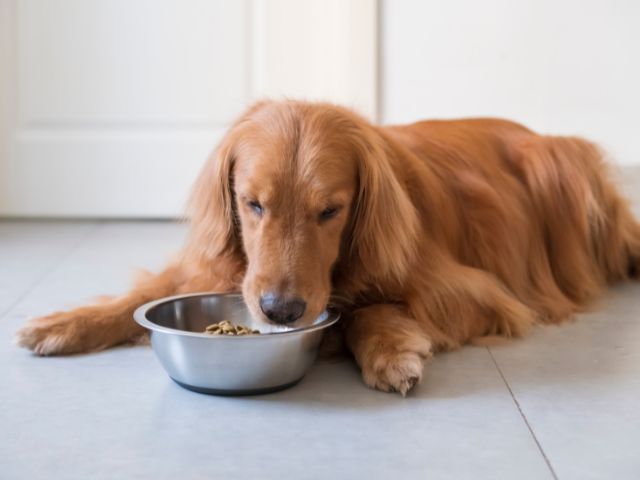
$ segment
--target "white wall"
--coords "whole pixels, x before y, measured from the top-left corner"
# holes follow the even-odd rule
[[[387,123],[406,122],[423,118],[492,115],[512,118],[544,132],[584,135],[602,143],[623,163],[640,165],[640,138],[636,116],[640,103],[640,0],[379,0],[352,0],[55,0],[0,0],[0,216],[162,217],[179,215],[196,172],[231,120],[245,105],[264,95],[329,100],[353,106],[366,115]]]
[[[258,98],[283,96],[332,101],[353,106],[373,119],[376,113],[376,41],[377,13],[375,0],[83,0],[0,0],[0,215],[76,217],[167,217],[180,215],[194,177],[235,116]]]
[[[602,143],[621,164],[640,164],[640,27],[640,1],[636,0],[458,0],[436,1],[412,0],[382,0],[382,95],[381,116],[385,123],[406,122],[430,117],[501,116],[517,120],[541,132],[583,135]]]

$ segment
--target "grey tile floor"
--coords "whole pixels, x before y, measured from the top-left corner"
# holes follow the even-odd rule
[[[28,317],[80,304],[99,294],[124,292],[135,267],[159,268],[184,239],[185,227],[170,222],[48,222],[0,221],[0,479],[111,479],[115,478],[250,479],[445,479],[640,479],[640,284],[621,284],[610,290],[596,310],[560,327],[537,328],[529,338],[493,348],[470,347],[437,356],[426,368],[424,380],[407,399],[366,389],[351,362],[319,362],[294,389],[266,396],[235,398],[205,396],[183,390],[169,380],[148,347],[125,347],[89,355],[60,358],[38,358],[10,343],[14,332]]]

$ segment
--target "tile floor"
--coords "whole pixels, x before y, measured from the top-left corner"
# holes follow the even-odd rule
[[[28,317],[77,305],[98,294],[124,292],[134,267],[159,268],[184,239],[184,226],[165,222],[47,222],[3,221],[0,226],[0,479],[238,479],[556,479],[640,479],[640,284],[622,284],[612,289],[595,312],[583,315],[573,324],[537,329],[528,339],[493,348],[469,347],[437,357],[426,369],[424,380],[407,399],[366,389],[350,362],[318,363],[295,389],[260,397],[228,398],[199,395],[182,389],[169,380],[148,347],[125,347],[90,355],[61,358],[38,358],[10,343],[14,332]]]

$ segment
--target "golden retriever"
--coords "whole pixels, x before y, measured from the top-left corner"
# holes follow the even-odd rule
[[[310,324],[328,304],[343,311],[339,330],[361,369],[366,385],[404,395],[420,380],[425,360],[438,350],[451,349],[484,336],[521,336],[534,324],[557,323],[585,307],[608,283],[636,275],[640,266],[640,226],[607,176],[602,154],[595,145],[579,138],[542,136],[510,121],[495,119],[426,121],[404,126],[376,127],[349,110],[328,104],[268,101],[255,104],[233,125],[196,180],[190,204],[191,233],[177,260],[160,273],[142,278],[127,295],[101,303],[32,320],[18,332],[17,342],[40,355],[70,354],[102,349],[129,341],[143,332],[132,319],[132,311],[140,304],[162,296],[199,291],[241,291],[253,314],[264,321],[301,326]]]

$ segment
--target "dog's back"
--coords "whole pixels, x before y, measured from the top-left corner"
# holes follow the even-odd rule
[[[543,320],[558,321],[579,310],[599,293],[607,283],[637,274],[640,255],[640,228],[627,205],[608,178],[606,161],[597,146],[581,138],[538,135],[525,127],[507,120],[478,118],[474,119],[424,121],[405,126],[392,126],[384,129],[391,138],[411,151],[449,189],[450,211],[442,216],[457,218],[456,227],[448,237],[450,250],[462,263],[494,273],[529,306],[540,313]],[[419,206],[424,199],[417,198],[416,202]],[[419,176],[412,181],[421,182]],[[421,192],[419,185],[414,191]]]

